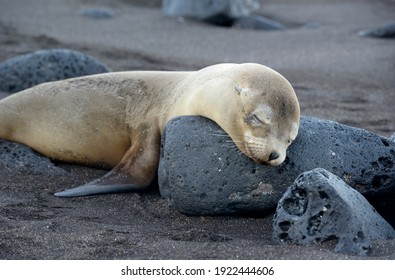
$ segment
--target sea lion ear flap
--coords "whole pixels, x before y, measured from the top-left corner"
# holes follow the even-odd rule
[[[250,92],[248,88],[244,88],[240,86],[235,86],[235,89],[237,93],[241,96],[242,95],[246,95]]]

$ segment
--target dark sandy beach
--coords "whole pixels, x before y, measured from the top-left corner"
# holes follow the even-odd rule
[[[395,41],[391,39],[378,39],[358,36],[358,31],[384,25],[395,20],[395,1],[389,0],[370,1],[366,0],[304,0],[300,1],[282,0],[264,1],[261,13],[288,26],[286,31],[261,31],[232,29],[191,21],[163,17],[157,1],[29,0],[0,0],[0,61],[37,50],[55,48],[68,48],[94,56],[115,71],[132,70],[194,70],[220,62],[255,62],[270,66],[285,76],[293,85],[300,101],[302,114],[336,121],[387,136],[395,133]],[[371,254],[365,257],[333,253],[333,243],[304,246],[271,244],[272,215],[256,217],[191,217],[180,214],[169,206],[154,185],[148,192],[107,195],[67,199],[53,197],[55,191],[79,185],[102,175],[107,171],[80,166],[55,163],[67,172],[64,176],[50,176],[12,169],[0,170],[0,259],[395,259],[395,240],[374,242]],[[114,18],[98,20],[83,17],[78,14],[80,7],[105,6],[116,12]],[[7,93],[0,93],[0,98],[6,97]]]

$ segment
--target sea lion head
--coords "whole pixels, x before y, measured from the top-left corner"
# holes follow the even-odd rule
[[[299,104],[295,93],[290,83],[282,76],[270,68],[260,65],[249,64],[245,66],[244,75],[237,75],[241,78],[237,80],[233,90],[239,99],[238,103],[240,107],[234,121],[236,131],[231,132],[230,135],[240,150],[246,155],[257,162],[275,166],[280,164],[286,159],[286,151],[289,146],[295,139],[297,135],[299,127],[300,111]]]

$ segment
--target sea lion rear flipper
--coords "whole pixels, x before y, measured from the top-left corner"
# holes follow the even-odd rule
[[[118,172],[110,171],[102,177],[81,186],[74,188],[65,190],[60,192],[56,192],[54,195],[58,197],[75,197],[92,195],[99,194],[126,192],[139,190],[145,188],[146,186],[130,183],[134,181],[126,174]]]

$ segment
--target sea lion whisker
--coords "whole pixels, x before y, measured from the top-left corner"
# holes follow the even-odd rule
[[[214,134],[210,133],[209,135],[213,136],[224,137],[226,138],[227,136],[229,139],[229,135],[225,134]]]
[[[228,135],[224,130],[218,129],[219,130],[215,130],[214,132],[220,134]]]
[[[231,143],[224,143],[223,146],[228,148],[232,148],[233,150],[233,148],[238,150],[238,149],[236,145],[232,145]]]

